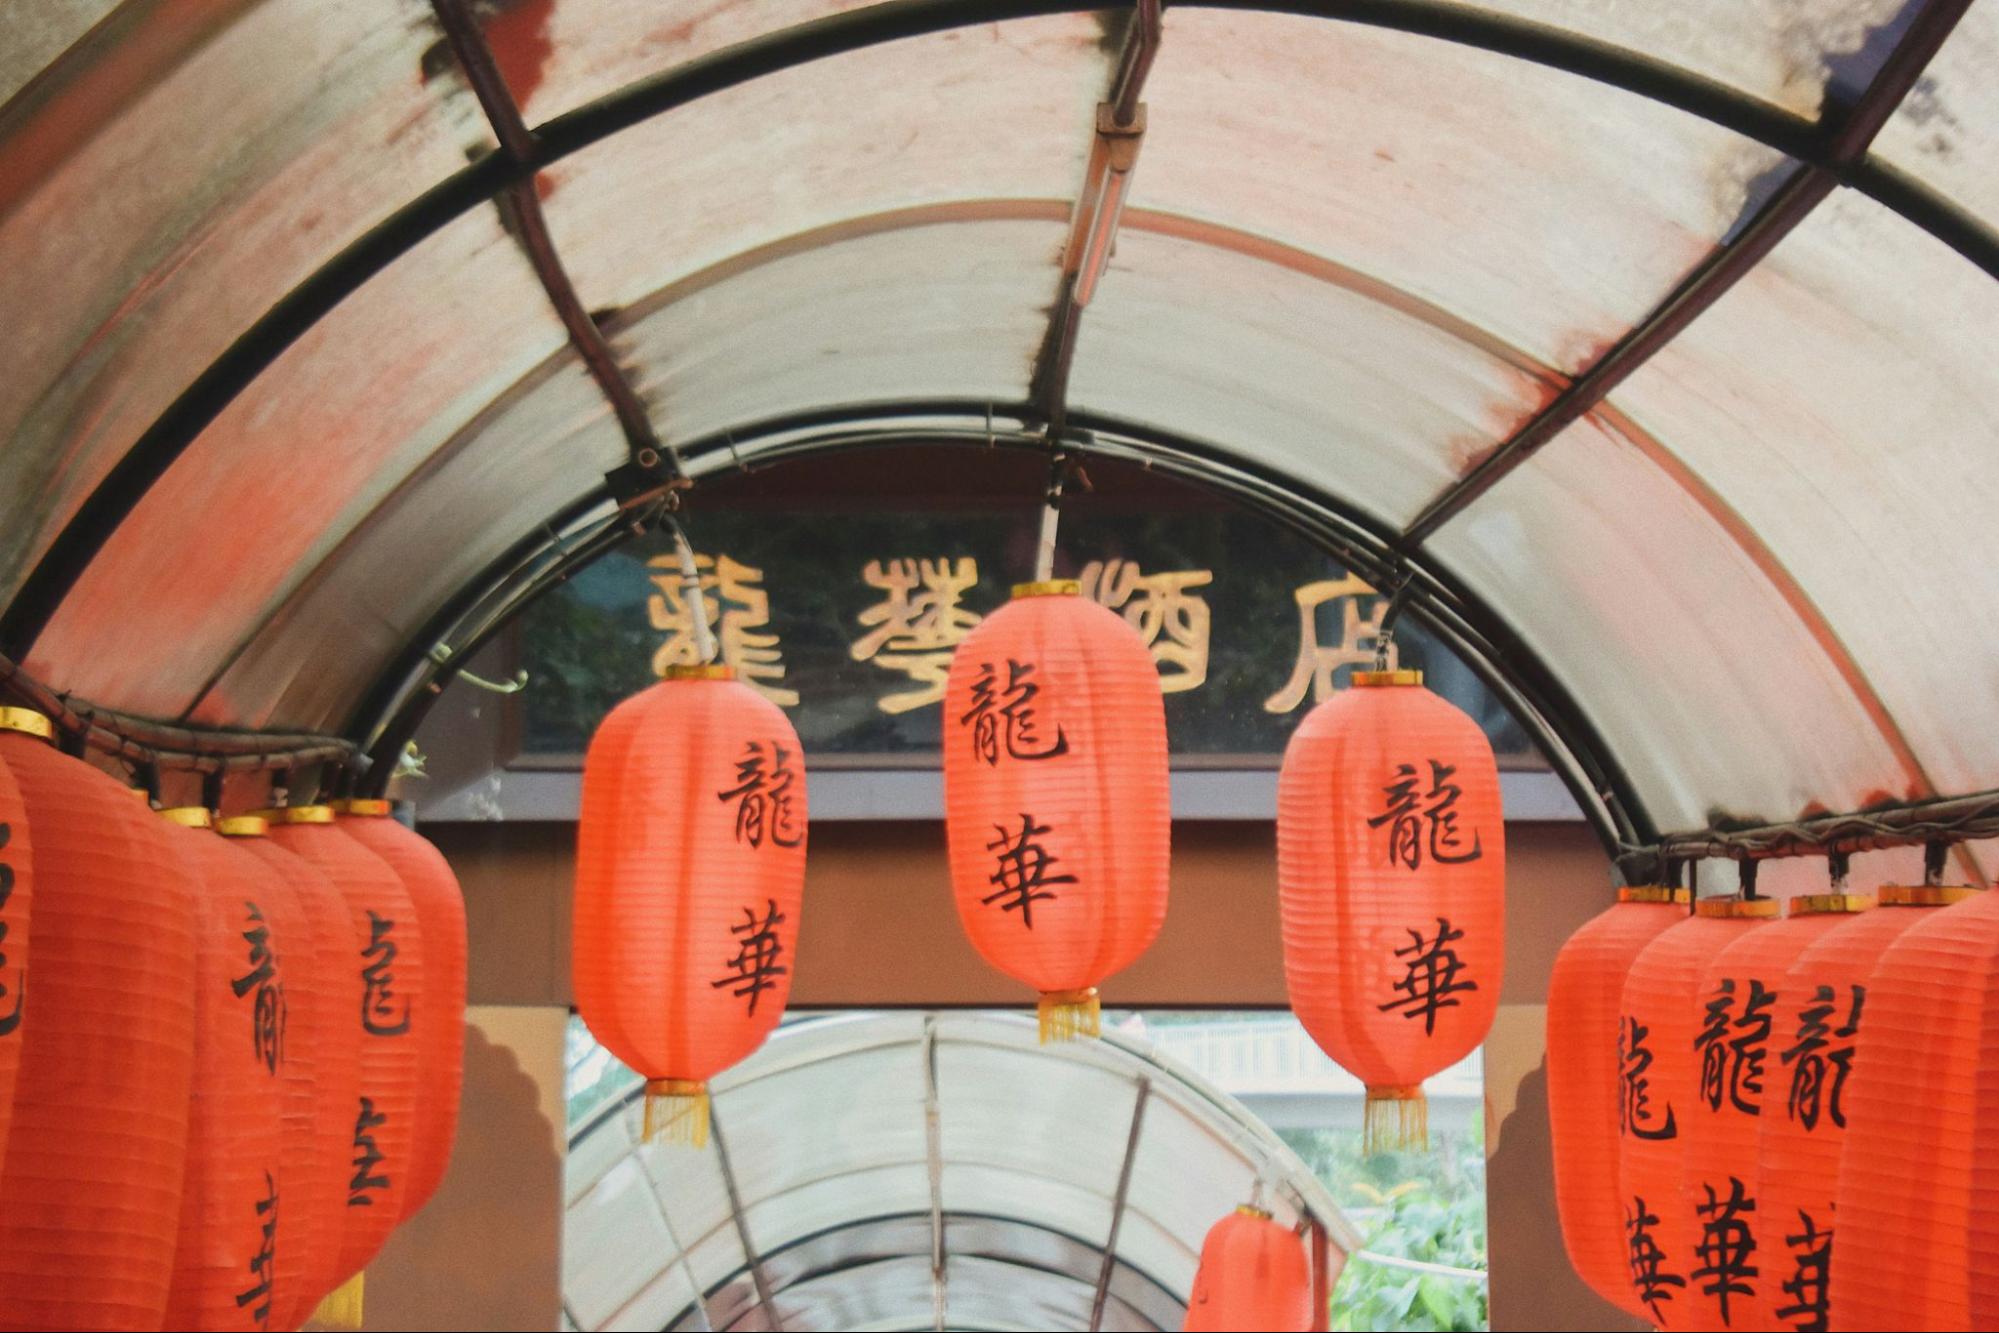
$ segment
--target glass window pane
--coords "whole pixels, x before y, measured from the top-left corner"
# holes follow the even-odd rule
[[[1999,505],[1999,473],[1991,464],[1999,432],[1998,283],[1928,236],[1861,196],[1842,191],[1822,205],[1771,257],[1618,392],[1621,405],[1679,455],[1793,575],[1907,739],[1930,782],[1947,793],[1999,787],[1999,693],[1993,689],[1992,646],[1999,641],[1999,614],[1989,536]],[[1834,809],[1922,794],[1915,776],[1899,766]]]

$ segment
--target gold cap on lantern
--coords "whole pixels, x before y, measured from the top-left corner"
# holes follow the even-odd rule
[[[1648,904],[1688,904],[1691,898],[1690,891],[1683,887],[1657,886],[1626,886],[1618,888],[1617,901],[1621,904],[1627,903]]]
[[[1014,599],[1047,596],[1079,596],[1081,589],[1080,581],[1075,579],[1049,579],[1019,583],[1012,586],[1011,595]]]
[[[683,681],[694,680],[727,681],[736,679],[733,667],[719,663],[701,663],[697,664],[671,664],[665,670],[661,679],[668,681]]]
[[[1985,891],[1975,886],[1959,885],[1892,885],[1879,888],[1878,899],[1880,906],[1945,906],[1962,901]]]
[[[1694,905],[1695,915],[1707,918],[1731,919],[1774,918],[1779,914],[1779,900],[1764,898],[1715,897],[1696,901]]]
[[[1356,670],[1351,673],[1350,683],[1353,688],[1365,688],[1421,686],[1424,680],[1422,670],[1403,668],[1390,670]]]
[[[1872,909],[1876,904],[1875,895],[1867,894],[1828,893],[1820,894],[1800,895],[1789,900],[1786,910],[1787,916],[1862,912]]]
[[[392,804],[389,800],[374,798],[349,798],[334,802],[335,809],[342,815],[373,818],[389,816],[392,812]]]
[[[53,725],[49,717],[35,710],[16,707],[0,707],[0,731],[17,732],[46,740],[52,740],[54,735]]]
[[[301,824],[332,824],[335,820],[335,810],[330,804],[312,804],[264,809],[252,812],[270,823]]]
[[[198,806],[189,806],[164,808],[158,811],[160,816],[170,822],[187,828],[210,828],[212,824],[211,812],[207,808]]]
[[[1272,1219],[1272,1214],[1269,1210],[1250,1204],[1244,1204],[1236,1206],[1235,1214],[1251,1217],[1259,1220],[1268,1221]]]
[[[257,815],[240,815],[221,818],[216,822],[215,828],[224,837],[259,837],[266,836],[268,831],[268,822],[264,817]]]

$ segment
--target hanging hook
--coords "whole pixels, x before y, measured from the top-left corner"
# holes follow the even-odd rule
[[[1757,885],[1760,862],[1754,858],[1747,858],[1739,863],[1739,879],[1742,899],[1753,900],[1759,897]]]
[[[708,624],[707,607],[694,552],[678,519],[670,514],[662,514],[663,521],[673,536],[679,565],[683,604],[689,614],[698,664],[707,664],[714,660],[717,648]]]
[[[1828,871],[1832,893],[1843,894],[1847,891],[1847,883],[1850,865],[1850,852],[1844,849],[1832,849],[1827,852]]]
[[[1949,853],[1949,844],[1942,840],[1934,840],[1925,844],[1924,855],[1924,885],[1934,887],[1942,884]]]
[[[1395,629],[1402,612],[1406,596],[1413,582],[1413,575],[1402,556],[1397,555],[1389,571],[1387,601],[1375,634],[1375,655],[1374,668],[1377,672],[1390,670],[1395,653],[1394,646]]]

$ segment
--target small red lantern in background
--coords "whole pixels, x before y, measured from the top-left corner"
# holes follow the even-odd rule
[[[1778,903],[1770,899],[1712,898],[1695,902],[1695,914],[1661,933],[1633,960],[1620,1005],[1618,1048],[1620,1127],[1619,1187],[1628,1278],[1635,1298],[1659,1328],[1690,1328],[1695,1240],[1692,1209],[1683,1205],[1682,1176],[1687,1127],[1701,1092],[1701,1066],[1695,1052],[1697,988],[1708,965],[1743,933],[1763,926],[1777,915]]]
[[[269,840],[320,870],[347,903],[349,928],[347,968],[358,976],[363,993],[348,1022],[360,1050],[358,1092],[352,1112],[349,1159],[352,1164],[336,1277],[343,1280],[365,1269],[400,1219],[413,1162],[421,1053],[414,1019],[424,1002],[424,955],[420,923],[402,881],[380,859],[336,826],[334,809],[326,805],[304,805],[263,812],[271,820]]]
[[[26,1016],[25,991],[31,942],[30,930],[34,880],[32,839],[21,792],[4,760],[0,760],[0,1163],[4,1160],[24,1036],[22,1028]],[[0,729],[22,731],[25,735],[46,738],[52,729],[46,716],[22,709],[0,708]]]
[[[1312,709],[1286,747],[1279,784],[1277,837],[1286,976],[1293,1010],[1323,1050],[1367,1085],[1366,1140],[1369,1150],[1428,1141],[1421,1081],[1466,1057],[1484,1040],[1499,1002],[1504,956],[1505,844],[1497,767],[1489,743],[1474,719],[1423,687],[1420,671],[1354,672],[1351,687]]]
[[[1977,1265],[1972,1248],[1973,1184],[1979,1158],[1978,1089],[1987,993],[1999,971],[1999,895],[1986,892],[1928,915],[1889,944],[1866,984],[1864,1019],[1855,1047],[1846,1097],[1847,1137],[1840,1165],[1834,1212],[1839,1261],[1831,1266],[1831,1328],[1971,1328],[1969,1273]]]
[[[1680,1120],[1683,1143],[1680,1201],[1698,1261],[1688,1272],[1684,1326],[1712,1330],[1765,1327],[1780,1302],[1764,1259],[1784,1244],[1767,1230],[1756,1190],[1760,1126],[1769,1115],[1782,1113],[1790,1084],[1786,1071],[1792,1035],[1778,1026],[1788,1000],[1787,977],[1796,959],[1835,928],[1873,907],[1872,896],[1829,893],[1790,898],[1784,919],[1741,935],[1707,961],[1695,993],[1695,1050],[1701,1074],[1696,1098]]]
[[[1156,667],[1140,636],[1116,614],[1081,597],[1074,579],[1016,585],[1011,602],[984,620],[955,649],[945,694],[943,718],[944,788],[951,877],[958,914],[971,942],[988,964],[1038,991],[1042,1041],[1099,1033],[1098,983],[1134,962],[1154,940],[1166,914],[1170,853],[1170,789],[1163,697]]]
[[[341,829],[377,855],[401,878],[415,909],[424,944],[424,1004],[414,1017],[421,1054],[416,1137],[402,1215],[407,1218],[422,1208],[434,1194],[448,1166],[458,1120],[463,1067],[466,982],[466,926],[462,890],[441,852],[429,841],[393,818],[389,801],[358,799],[343,802]]]
[[[0,1328],[160,1328],[173,1272],[185,1159],[195,1031],[195,895],[185,869],[150,807],[104,773],[21,730],[18,710],[0,722],[0,756],[17,783],[34,837],[33,987],[26,1000],[21,1057],[0,1192]]]
[[[729,667],[671,666],[663,680],[613,708],[592,739],[584,766],[574,905],[573,974],[578,1011],[597,1039],[620,1060],[647,1077],[645,1138],[663,1132],[681,1141],[705,1144],[708,1118],[707,1080],[752,1053],[779,1021],[790,993],[802,900],[808,812],[801,745],[781,710],[735,679]]]
[[[1835,1202],[1842,1148],[1847,1140],[1847,1100],[1855,1045],[1865,1020],[1867,983],[1889,945],[1936,910],[1978,892],[1966,887],[1886,886],[1879,891],[1877,910],[1841,922],[1799,955],[1786,977],[1773,1040],[1796,1054],[1771,1065],[1759,1132],[1756,1195],[1759,1219],[1763,1300],[1775,1328],[1804,1329],[1825,1325],[1827,1313],[1826,1279],[1836,1258]]]
[[[1301,1333],[1314,1327],[1314,1286],[1304,1246],[1294,1232],[1274,1222],[1267,1210],[1243,1205],[1211,1227],[1203,1246],[1183,1328],[1189,1333],[1218,1333],[1230,1330],[1268,1330],[1274,1333]]]
[[[1688,918],[1689,891],[1670,887],[1628,887],[1619,889],[1617,903],[1577,930],[1556,956],[1548,992],[1546,1049],[1550,1122],[1557,1200],[1565,1248],[1577,1272],[1599,1295],[1638,1318],[1648,1313],[1631,1291],[1624,1237],[1625,1214],[1618,1183],[1620,1109],[1618,1063],[1620,1007],[1627,974],[1639,953],[1661,933]]]
[[[305,976],[294,977],[290,964],[302,941],[288,891],[264,865],[212,834],[210,812],[204,807],[176,807],[159,813],[185,832],[169,832],[196,885],[197,915],[195,1068],[191,1096],[188,1146],[174,1275],[163,1326],[189,1329],[266,1328],[280,1309],[280,1247],[290,1256],[291,1228],[280,1231],[279,1200],[289,1196],[290,1164],[303,1156],[285,1142],[287,1085],[300,1033],[289,1030],[288,1011]]]

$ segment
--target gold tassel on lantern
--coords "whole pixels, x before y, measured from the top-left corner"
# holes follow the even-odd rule
[[[347,1330],[360,1330],[363,1326],[363,1300],[365,1271],[357,1274],[323,1298],[310,1320],[328,1329]]]
[[[1099,996],[1095,987],[1073,990],[1048,991],[1041,994],[1038,1003],[1039,1039],[1042,1044],[1101,1037],[1101,1023]]]
[[[1428,1149],[1427,1104],[1421,1085],[1369,1086],[1366,1090],[1363,1133],[1363,1152],[1369,1156],[1382,1151],[1423,1150]]]
[[[709,1091],[705,1082],[673,1079],[648,1080],[645,1089],[642,1141],[648,1143],[660,1139],[697,1148],[704,1148],[708,1140],[710,1113]]]

